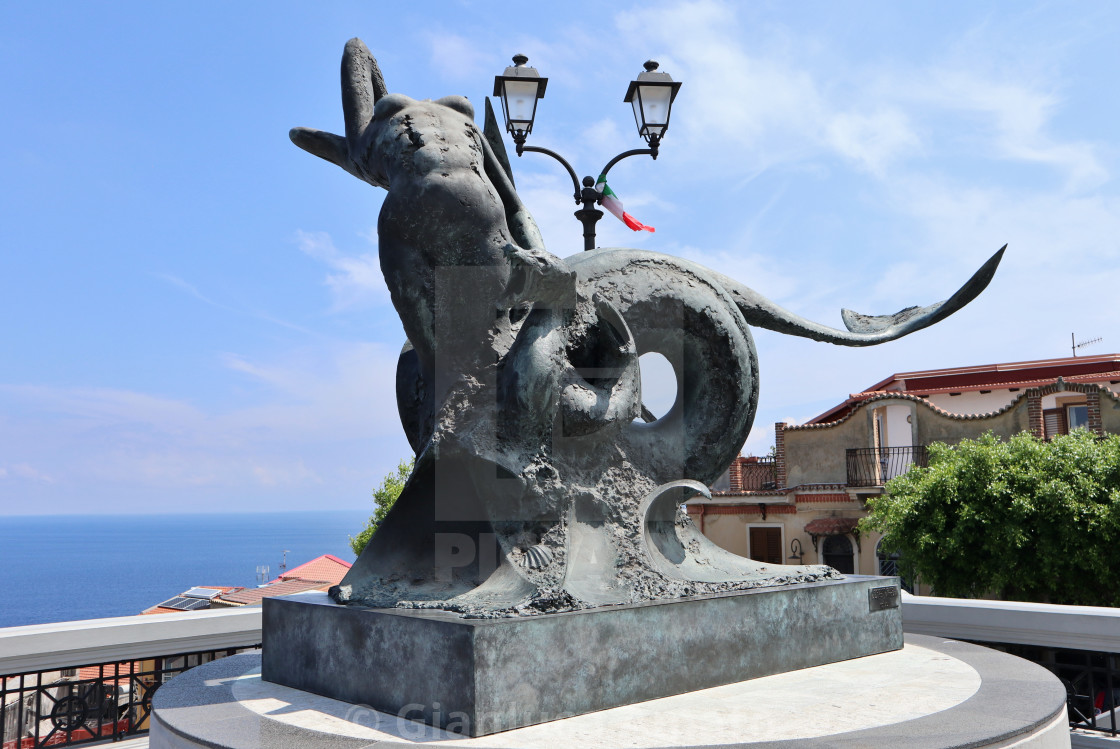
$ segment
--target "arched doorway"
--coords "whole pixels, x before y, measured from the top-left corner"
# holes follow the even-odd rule
[[[823,541],[822,552],[824,564],[832,567],[842,574],[855,574],[852,542],[844,535],[827,536]]]

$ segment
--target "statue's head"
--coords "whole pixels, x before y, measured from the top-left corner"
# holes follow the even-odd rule
[[[448,353],[437,341],[478,342],[493,322],[495,306],[504,298],[510,278],[510,251],[544,248],[539,233],[516,193],[506,167],[474,121],[474,106],[462,95],[423,100],[388,91],[377,62],[361,40],[351,38],[344,50],[341,75],[345,136],[309,128],[293,128],[289,134],[296,145],[340,167],[365,182],[387,190],[378,223],[380,264],[395,305],[409,338],[427,369],[432,369],[438,351]],[[443,311],[443,337],[437,334],[439,310]]]
[[[360,40],[354,38],[345,47],[342,70],[343,106],[346,125],[346,137],[310,128],[297,127],[290,130],[290,137],[298,146],[339,166],[360,179],[378,187],[389,189],[394,178],[422,178],[438,170],[447,172],[472,165],[462,158],[462,149],[482,156],[481,135],[474,123],[474,107],[464,96],[449,96],[434,100],[417,100],[403,94],[388,92],[375,59]]]
[[[481,135],[474,123],[474,107],[464,96],[449,96],[434,100],[417,100],[402,94],[393,93],[378,97],[371,116],[359,139],[359,150],[365,169],[361,177],[372,184],[388,188],[392,180],[407,174],[409,179],[425,179],[437,172],[441,174],[477,165],[482,155]]]

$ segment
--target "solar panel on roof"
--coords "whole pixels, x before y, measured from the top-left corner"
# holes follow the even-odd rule
[[[186,611],[191,610],[205,609],[210,607],[209,600],[179,596],[173,598],[159,604],[159,607]]]

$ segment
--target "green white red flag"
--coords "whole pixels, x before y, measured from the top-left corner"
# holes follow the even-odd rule
[[[635,219],[628,213],[624,211],[622,202],[608,185],[607,185],[605,174],[598,177],[595,188],[602,196],[601,203],[603,207],[634,231],[644,230],[651,232],[655,231],[654,227],[645,225]]]

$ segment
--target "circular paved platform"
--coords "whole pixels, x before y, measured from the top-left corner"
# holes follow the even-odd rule
[[[149,746],[155,749],[226,747],[232,749],[398,747],[432,744],[448,748],[561,747],[565,749],[691,747],[811,748],[824,747],[1001,747],[1021,749],[1064,749],[1070,747],[1063,686],[1048,671],[1026,661],[978,646],[909,634],[902,650],[689,693],[476,738],[466,738],[399,717],[261,681],[259,654],[238,655],[198,667],[172,680],[156,693]]]

